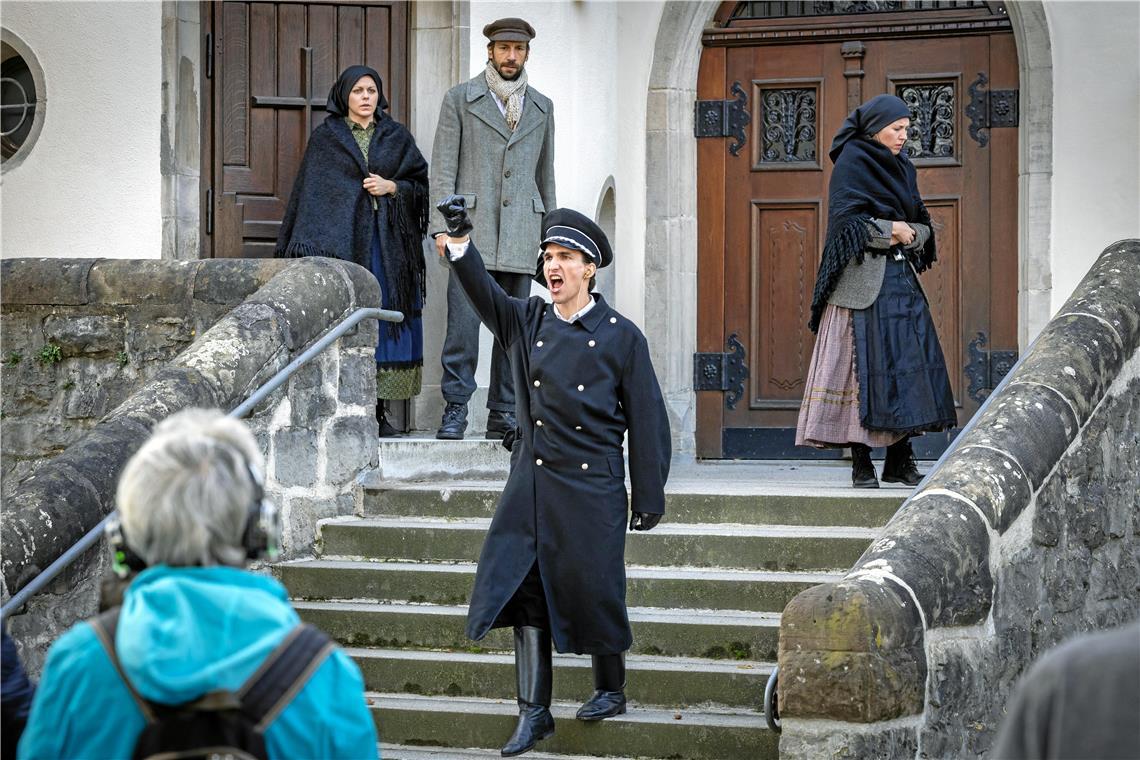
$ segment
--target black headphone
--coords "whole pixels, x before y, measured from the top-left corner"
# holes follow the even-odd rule
[[[246,559],[253,560],[264,558],[272,561],[278,557],[281,549],[282,527],[280,513],[276,506],[265,494],[264,481],[259,472],[252,464],[246,462],[245,467],[254,491],[253,498],[247,510],[247,516],[240,544],[246,553]],[[112,554],[112,569],[119,578],[126,578],[147,568],[147,562],[130,547],[117,511],[105,526],[105,535]]]

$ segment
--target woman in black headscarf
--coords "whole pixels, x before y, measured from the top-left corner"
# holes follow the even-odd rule
[[[379,74],[367,66],[352,66],[343,71],[328,95],[326,120],[311,133],[279,233],[275,253],[276,257],[327,256],[352,261],[372,271],[380,283],[383,308],[397,310],[406,316],[402,323],[382,323],[377,350],[377,415],[382,436],[397,433],[384,417],[384,400],[408,399],[421,391],[423,355],[422,306],[425,294],[424,261],[421,244],[427,227],[428,166],[409,131],[383,111],[388,108]]]
[[[925,296],[916,278],[937,260],[931,220],[917,188],[916,172],[904,149],[911,115],[904,101],[892,95],[879,95],[853,111],[835,137],[829,155],[835,165],[830,182],[827,236],[814,290],[809,328],[818,334],[797,426],[796,445],[851,448],[853,486],[875,488],[879,485],[869,454],[872,447],[887,446],[882,480],[915,485],[921,480],[908,438],[926,431],[942,431],[955,425],[956,415],[944,358]]]

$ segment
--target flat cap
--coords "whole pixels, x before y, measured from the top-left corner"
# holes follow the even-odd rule
[[[483,30],[483,34],[491,41],[505,41],[528,42],[536,36],[535,30],[529,23],[522,19],[513,17],[509,17],[496,20],[486,25]]]
[[[613,260],[613,251],[605,233],[598,224],[580,212],[567,208],[557,208],[544,215],[542,222],[542,239],[536,265],[535,281],[545,285],[542,262],[546,244],[555,243],[584,254],[587,260],[600,268],[610,265]]]

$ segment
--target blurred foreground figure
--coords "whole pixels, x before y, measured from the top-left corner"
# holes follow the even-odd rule
[[[125,592],[122,605],[73,627],[51,647],[19,751],[20,758],[198,757],[207,746],[213,754],[240,757],[377,758],[377,740],[358,667],[321,632],[300,623],[281,585],[271,578],[243,570],[248,560],[275,556],[281,531],[274,506],[264,497],[260,473],[264,463],[248,427],[215,411],[187,410],[165,420],[125,466],[116,493],[120,523],[108,531],[117,573],[139,572]]]
[[[991,753],[993,760],[1073,760],[1080,758],[1103,760],[1134,760],[1140,757],[1140,620],[1108,631],[1081,635],[1059,646],[1034,663],[1020,683]]]

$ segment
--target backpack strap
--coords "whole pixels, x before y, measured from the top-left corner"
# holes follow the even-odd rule
[[[155,714],[150,703],[138,693],[124,671],[115,649],[115,638],[121,607],[115,606],[98,615],[89,621],[116,671],[139,708],[148,724],[156,722]]]
[[[298,693],[336,646],[328,635],[309,624],[299,624],[287,634],[285,638],[267,657],[260,667],[237,691],[245,712],[256,723],[256,730],[263,732]]]

